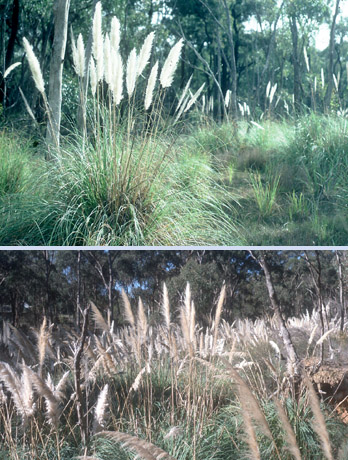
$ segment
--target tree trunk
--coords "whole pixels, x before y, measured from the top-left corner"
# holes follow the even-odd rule
[[[53,49],[50,68],[49,87],[49,94],[48,101],[51,112],[52,126],[48,123],[46,138],[48,144],[53,144],[59,146],[61,115],[62,93],[62,82],[63,66],[66,48],[68,24],[68,17],[70,5],[70,0],[55,0],[54,7],[54,26],[55,24],[54,34]]]
[[[289,18],[291,31],[293,51],[293,60],[294,82],[294,100],[295,112],[299,112],[301,108],[301,89],[300,68],[298,52],[298,32],[296,15],[292,14]]]
[[[19,27],[19,17],[20,9],[19,0],[13,0],[12,12],[11,27],[11,32],[8,43],[6,51],[5,60],[5,70],[10,66],[13,57],[14,51],[14,47]],[[1,82],[0,93],[0,104],[6,105],[5,94],[5,86],[6,84],[3,78]],[[5,29],[4,32],[5,34]]]
[[[81,308],[81,250],[77,250],[77,288],[76,307],[75,324],[78,330],[80,329]]]
[[[257,259],[263,270],[265,275],[266,285],[271,303],[272,308],[274,311],[277,318],[279,324],[280,334],[283,340],[284,345],[286,350],[288,367],[288,371],[291,377],[297,380],[300,375],[300,361],[295,349],[289,332],[286,326],[285,320],[282,315],[280,306],[274,287],[268,263],[263,252],[261,255],[259,259]]]
[[[113,310],[113,298],[112,294],[113,288],[113,272],[112,268],[113,262],[114,259],[111,256],[111,251],[108,251],[108,272],[109,276],[108,285],[108,324],[111,325],[111,320],[112,322],[114,317]]]
[[[264,81],[266,74],[267,70],[268,70],[271,58],[275,46],[277,29],[278,22],[283,8],[284,3],[283,1],[278,10],[278,11],[274,24],[273,29],[270,40],[267,53],[266,60],[261,73],[261,81]]]
[[[227,33],[229,41],[230,48],[231,54],[231,61],[230,65],[231,69],[231,82],[232,86],[231,91],[231,100],[232,114],[235,119],[237,112],[237,72],[235,52],[235,46],[233,37],[233,33],[229,9],[226,0],[223,0],[223,3],[225,11],[227,24]]]
[[[324,100],[324,107],[325,111],[328,111],[331,101],[333,86],[334,58],[335,31],[336,27],[336,22],[339,11],[340,0],[336,0],[336,5],[335,10],[332,21],[330,33],[329,52],[328,78],[328,84]]]
[[[340,329],[342,332],[344,328],[345,312],[345,307],[344,290],[344,286],[343,269],[342,265],[341,254],[337,251],[335,251],[338,267],[339,285],[339,289],[340,309],[341,309],[340,313]]]

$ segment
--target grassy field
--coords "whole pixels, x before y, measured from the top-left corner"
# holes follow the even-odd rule
[[[346,403],[337,397],[340,380],[347,365],[348,347],[346,334],[341,333],[333,318],[329,318],[330,336],[320,337],[319,318],[317,314],[288,319],[287,324],[303,366],[302,380],[294,386],[287,372],[283,346],[279,337],[277,321],[271,317],[254,321],[240,320],[232,325],[219,320],[225,292],[221,293],[214,321],[205,330],[195,323],[195,313],[188,286],[176,317],[171,311],[165,290],[160,313],[155,317],[147,317],[140,301],[137,309],[133,309],[124,295],[126,326],[117,328],[107,323],[96,307],[92,306],[89,327],[79,334],[64,319],[64,326],[48,326],[44,321],[39,329],[28,328],[28,318],[23,318],[23,327],[16,329],[5,323],[3,328],[0,367],[0,458],[21,460],[33,458],[66,460],[76,458],[107,460],[139,458],[148,459],[204,460],[231,459],[347,459],[347,425],[342,421],[346,414]],[[322,341],[327,352],[334,349],[336,359],[314,371]],[[310,381],[328,385],[319,400]],[[306,372],[311,377],[305,381]]]
[[[23,136],[5,130],[0,133],[0,245],[9,245],[285,245],[346,245],[348,232],[348,184],[348,139],[346,118],[312,115],[295,120],[266,120],[257,124],[246,121],[218,125],[204,118],[181,127],[163,126],[154,136],[146,137],[143,131],[130,135],[126,128],[122,131],[119,124],[116,140],[107,129],[98,136],[98,145],[91,139],[84,141],[72,134],[63,139],[61,150],[50,153],[52,159],[46,160],[47,148],[34,139],[23,140]]]

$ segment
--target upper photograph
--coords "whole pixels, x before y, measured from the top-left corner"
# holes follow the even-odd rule
[[[337,0],[101,0],[0,0],[0,246],[348,246],[348,2]]]

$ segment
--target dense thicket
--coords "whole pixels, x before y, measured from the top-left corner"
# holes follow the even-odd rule
[[[224,316],[229,322],[241,317],[255,317],[272,313],[262,270],[257,261],[246,251],[50,251],[0,251],[0,305],[2,317],[11,319],[14,324],[40,323],[44,314],[55,322],[64,321],[79,323],[78,305],[83,309],[91,299],[106,316],[108,311],[117,326],[123,324],[121,289],[125,289],[135,306],[140,295],[148,312],[155,323],[159,316],[163,285],[165,281],[174,306],[179,304],[188,281],[190,283],[196,308],[198,322],[207,325],[215,313],[215,306],[222,284],[226,284],[227,295]],[[325,305],[329,305],[334,314],[339,312],[346,293],[344,287],[341,300],[339,270],[341,266],[343,284],[346,278],[347,261],[345,252],[338,257],[334,251],[309,252],[291,251],[277,251],[266,254],[282,311],[287,315],[299,315],[318,306],[318,295]],[[318,292],[318,279],[321,285]]]

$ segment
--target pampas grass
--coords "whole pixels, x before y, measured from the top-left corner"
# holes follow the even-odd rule
[[[111,24],[111,28],[110,37],[111,45],[113,52],[118,53],[119,49],[120,37],[120,23],[117,17],[115,15],[112,19]]]
[[[97,402],[95,409],[95,422],[97,427],[99,428],[104,426],[104,419],[105,411],[107,407],[107,398],[109,386],[110,385],[106,384],[100,393]]]
[[[169,53],[164,63],[160,76],[160,83],[163,88],[167,88],[171,86],[174,76],[175,71],[179,61],[183,44],[183,39],[180,39],[172,48]]]
[[[124,290],[123,288],[121,292],[124,306],[124,313],[126,321],[133,327],[135,326],[135,321],[131,306],[128,298]]]
[[[38,60],[34,53],[34,52],[31,45],[30,45],[28,41],[24,36],[23,41],[23,42],[26,53],[27,58],[35,85],[39,92],[43,95],[45,94],[45,87],[44,80],[42,74],[40,65]]]
[[[11,72],[16,68],[21,65],[21,62],[17,62],[13,64],[6,69],[3,75],[3,78],[6,79]]]
[[[142,74],[149,61],[151,53],[153,42],[155,36],[154,32],[151,32],[146,38],[142,47],[139,54],[138,61],[137,74],[140,75]]]
[[[146,91],[145,100],[144,104],[145,110],[148,110],[152,102],[153,94],[156,82],[158,70],[158,60],[153,67],[150,74],[147,85]]]
[[[99,436],[104,436],[115,440],[118,442],[122,443],[123,447],[133,450],[137,453],[140,458],[147,460],[156,460],[160,459],[167,460],[176,460],[166,452],[151,443],[134,436],[132,436],[126,433],[118,432],[104,431],[100,433],[99,432]]]
[[[126,81],[126,85],[129,99],[133,94],[134,90],[137,76],[138,60],[137,54],[135,48],[133,48],[128,58],[127,64]]]
[[[314,419],[313,428],[316,432],[320,440],[323,452],[327,460],[333,460],[332,452],[329,437],[326,426],[324,417],[322,412],[321,412],[319,399],[309,378],[305,376],[305,383],[308,390],[309,403],[313,413]]]

